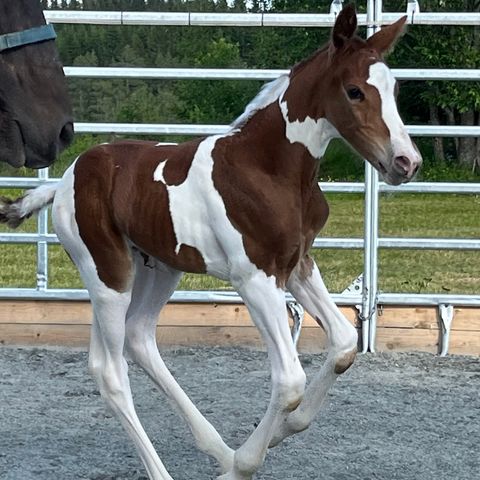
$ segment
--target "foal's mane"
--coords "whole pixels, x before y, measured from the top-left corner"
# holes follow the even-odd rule
[[[264,85],[260,91],[246,107],[244,112],[230,125],[231,129],[241,129],[255,113],[264,108],[280,97],[284,92],[288,86],[289,80],[289,74],[284,74],[276,79]]]

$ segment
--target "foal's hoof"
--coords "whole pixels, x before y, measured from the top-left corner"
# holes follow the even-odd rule
[[[247,475],[242,475],[238,472],[237,472],[233,469],[223,474],[219,476],[218,476],[216,480],[250,480],[253,478],[253,474],[251,475],[245,474]]]
[[[216,480],[251,480],[252,477],[243,477],[238,476],[231,472],[228,472],[228,473],[218,476]]]

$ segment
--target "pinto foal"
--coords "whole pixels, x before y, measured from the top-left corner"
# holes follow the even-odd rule
[[[330,298],[315,262],[307,254],[315,237],[328,218],[328,205],[317,183],[318,160],[333,137],[343,137],[393,184],[409,181],[422,161],[398,114],[395,99],[396,82],[381,58],[402,31],[405,17],[365,41],[356,36],[356,14],[349,5],[337,17],[330,44],[263,89],[226,134],[191,141],[175,146],[163,146],[151,142],[127,141],[94,147],[79,157],[56,186],[39,187],[3,211],[4,219],[14,223],[53,199],[53,221],[59,238],[80,271],[94,308],[89,365],[102,394],[132,439],[152,480],[171,479],[141,425],[134,408],[127,374],[124,347],[160,388],[189,424],[199,448],[219,461],[223,480],[249,480],[262,464],[268,449],[292,434],[306,429],[320,408],[330,386],[354,361],[358,335]],[[239,450],[232,451],[184,393],[166,367],[157,349],[155,334],[158,316],[184,272],[207,273],[230,281],[244,301],[267,346],[271,365],[272,392],[269,407],[260,423]],[[288,289],[328,334],[329,350],[325,364],[305,390],[305,377],[290,335],[284,292]]]

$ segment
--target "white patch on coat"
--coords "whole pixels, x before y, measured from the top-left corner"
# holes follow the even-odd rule
[[[283,118],[286,124],[286,136],[290,143],[298,142],[305,146],[313,157],[318,159],[323,156],[330,141],[334,138],[340,137],[339,133],[333,125],[324,118],[320,118],[315,120],[308,116],[302,121],[296,120],[292,122],[288,119],[288,106],[287,101],[281,99],[279,103]]]
[[[192,161],[187,177],[180,185],[166,185],[168,196],[170,213],[176,238],[176,253],[178,254],[182,245],[190,246],[199,251],[206,265],[207,272],[223,279],[231,279],[237,269],[243,270],[240,275],[249,275],[258,270],[248,258],[245,251],[241,234],[234,228],[227,216],[225,205],[219,193],[214,186],[212,175],[214,162],[212,156],[216,141],[229,135],[218,135],[207,138],[200,143]],[[163,181],[163,167],[166,162],[162,162],[155,171],[155,175],[159,181]]]
[[[163,174],[164,169],[168,160],[169,159],[165,159],[158,165],[154,172],[154,173],[153,177],[154,181],[159,181],[165,184],[166,184]]]
[[[396,80],[388,67],[383,62],[378,62],[371,65],[369,69],[369,77],[366,83],[376,88],[380,94],[382,118],[390,133],[390,139],[394,156],[405,156],[412,159],[418,157],[404,124],[399,115],[394,92]]]

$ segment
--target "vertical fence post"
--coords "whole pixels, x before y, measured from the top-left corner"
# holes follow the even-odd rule
[[[48,245],[46,241],[39,240],[37,243],[37,290],[44,291],[48,288]],[[46,235],[48,232],[48,207],[44,207],[39,213],[37,221],[37,226],[39,235]],[[47,180],[49,177],[49,173],[48,168],[44,168],[37,171],[39,180]]]
[[[378,289],[378,218],[379,196],[379,181],[377,171],[368,163],[365,164],[365,201],[364,205],[365,211],[364,242],[365,242],[364,255],[364,278],[362,296],[362,334],[363,352],[371,351],[375,351],[376,312]],[[371,37],[377,30],[380,22],[382,5],[381,1],[369,0],[367,6],[367,37]]]

